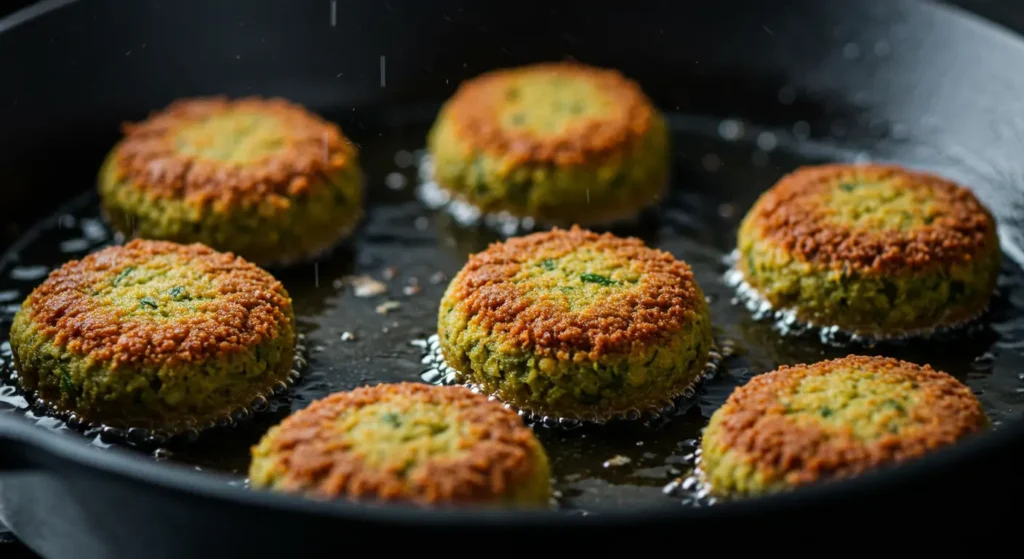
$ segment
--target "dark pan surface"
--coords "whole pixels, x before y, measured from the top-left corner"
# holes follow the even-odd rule
[[[400,135],[401,121],[425,124],[461,80],[492,68],[571,56],[585,62],[621,69],[638,80],[664,109],[715,117],[678,166],[695,170],[706,151],[718,151],[727,167],[704,178],[692,171],[681,185],[717,187],[729,169],[726,144],[715,140],[719,118],[736,117],[793,131],[837,139],[849,152],[802,143],[819,160],[869,151],[879,157],[942,171],[975,187],[1000,218],[1008,254],[1023,262],[1016,247],[1024,246],[1024,118],[1024,48],[1018,37],[953,9],[922,0],[651,2],[642,10],[606,10],[558,0],[476,3],[459,0],[363,2],[262,2],[46,0],[33,13],[0,21],[0,64],[10,77],[0,89],[0,184],[0,244],[9,247],[62,202],[91,188],[96,167],[124,119],[136,119],[180,96],[217,93],[283,95],[338,120],[384,166],[390,150],[421,145],[423,127]],[[466,532],[493,541],[537,541],[537,535],[573,541],[576,550],[627,542],[606,533],[628,531],[628,544],[678,533],[742,524],[745,534],[775,519],[783,529],[845,526],[870,530],[915,519],[963,532],[973,519],[989,530],[1012,515],[984,513],[1017,506],[1024,489],[1019,473],[1024,453],[1024,421],[1005,421],[996,432],[905,467],[791,494],[706,507],[679,506],[679,499],[643,499],[662,507],[637,513],[632,507],[594,515],[466,511],[423,511],[331,504],[243,490],[219,476],[169,464],[190,458],[179,450],[160,463],[145,454],[80,444],[79,437],[55,436],[14,413],[0,415],[0,518],[27,544],[46,557],[304,557],[355,540],[421,548],[464,540]],[[995,364],[982,399],[999,393],[1012,400],[1015,356],[1006,346],[1024,337],[1018,325],[999,317]],[[358,242],[350,253],[362,270],[377,273],[384,263],[358,260],[399,244],[393,235],[409,228],[394,211],[378,208],[369,224],[397,221],[401,229],[374,227],[374,243]],[[340,310],[371,330],[382,325],[371,301],[342,298]],[[391,338],[381,350],[392,376],[419,354],[401,339]],[[786,169],[776,169],[731,177],[751,194]],[[19,249],[27,264],[55,265],[66,258],[55,239],[37,258]],[[448,250],[423,268],[457,267],[466,249]],[[311,265],[281,279],[316,289]],[[418,119],[400,119],[402,106],[433,103]],[[374,354],[365,337],[344,349],[363,359]],[[405,325],[417,307],[409,302],[392,318]],[[333,340],[342,327],[328,325],[310,334]],[[972,360],[973,347],[957,358],[962,376]],[[418,254],[426,242],[389,257]],[[716,223],[711,207],[698,217]],[[408,196],[381,188],[383,196]],[[749,151],[733,158],[746,163]]]
[[[560,509],[583,512],[661,504],[671,498],[688,505],[706,504],[689,476],[701,427],[735,386],[780,364],[811,362],[854,352],[887,355],[930,364],[963,379],[980,396],[996,426],[1024,412],[1024,292],[1024,274],[1013,261],[1013,247],[1000,280],[999,293],[983,327],[957,337],[957,343],[931,342],[868,348],[823,345],[816,337],[795,338],[780,335],[771,324],[754,321],[723,280],[724,258],[734,246],[736,225],[759,193],[798,164],[836,160],[890,159],[892,154],[861,152],[861,147],[806,140],[806,122],[764,131],[738,120],[703,119],[674,113],[670,118],[674,134],[674,187],[669,203],[640,225],[615,228],[617,234],[635,235],[690,262],[708,296],[725,358],[718,372],[671,419],[652,426],[640,422],[570,430],[535,426],[552,459]],[[232,484],[244,485],[249,447],[274,423],[327,393],[370,383],[418,380],[433,365],[426,363],[421,342],[435,331],[437,303],[448,281],[471,253],[500,237],[493,229],[458,225],[447,212],[428,210],[416,195],[419,156],[433,110],[426,110],[398,125],[380,126],[371,115],[350,128],[361,144],[361,160],[369,175],[370,212],[355,240],[319,261],[274,272],[291,291],[309,352],[306,374],[289,393],[273,402],[269,410],[237,425],[203,434],[197,442],[136,447],[156,459],[229,474]],[[115,241],[100,219],[94,195],[87,193],[25,235],[0,262],[0,330],[4,339],[18,302],[54,267]],[[27,413],[40,424],[71,435],[58,421],[25,411],[25,403],[11,386],[3,386],[1,404],[6,412]],[[359,298],[341,278],[366,274],[387,285],[387,294]],[[999,180],[970,173],[971,169],[912,160],[913,150],[902,150],[902,160],[965,180]],[[398,302],[398,308],[381,315],[377,307],[386,301]],[[3,342],[0,363],[9,368],[9,346]],[[105,447],[109,442],[89,432],[94,444]]]

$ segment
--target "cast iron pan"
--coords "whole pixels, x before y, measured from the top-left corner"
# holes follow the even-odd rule
[[[117,444],[92,432],[81,434],[26,409],[13,389],[0,387],[0,518],[27,544],[48,558],[294,556],[363,543],[386,547],[456,545],[468,534],[519,543],[545,538],[604,544],[611,529],[638,538],[779,519],[791,526],[947,520],[995,501],[1014,502],[1024,494],[1018,474],[1024,438],[1024,252],[1024,43],[1004,31],[951,8],[911,1],[750,1],[632,3],[629,11],[556,2],[481,3],[400,1],[374,2],[63,1],[44,2],[0,21],[0,65],[6,77],[0,91],[0,170],[4,256],[0,263],[0,329],[3,337],[19,301],[51,267],[115,241],[98,217],[93,182],[100,160],[116,139],[121,121],[138,119],[178,97],[208,94],[284,96],[335,120],[359,144],[372,191],[368,216],[355,240],[317,262],[274,271],[294,295],[309,361],[300,384],[267,411],[184,445]],[[537,427],[553,459],[559,507],[549,513],[433,511],[326,503],[245,489],[247,449],[268,426],[326,393],[369,383],[419,379],[431,365],[419,343],[434,331],[437,299],[467,256],[501,235],[488,227],[463,225],[418,199],[416,159],[438,107],[462,80],[493,68],[567,58],[620,70],[638,81],[669,118],[675,143],[673,195],[654,217],[614,232],[636,235],[689,261],[710,297],[720,340],[728,347],[718,373],[666,423],[568,431]],[[1007,260],[996,301],[982,328],[949,341],[852,349],[785,337],[734,304],[721,276],[739,219],[760,192],[794,166],[812,161],[888,160],[939,172],[972,186],[998,217]],[[854,352],[890,354],[947,369],[976,390],[997,425],[992,432],[910,464],[770,498],[711,504],[685,482],[699,428],[732,388],[778,364],[810,361]],[[359,299],[334,282],[345,275],[391,276],[387,297]],[[399,310],[381,316],[374,308],[388,298],[401,302]],[[9,366],[6,345],[0,345],[0,365]]]

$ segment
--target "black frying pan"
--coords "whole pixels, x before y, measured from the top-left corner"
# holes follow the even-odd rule
[[[1024,494],[1019,474],[1024,443],[1024,370],[1021,268],[1024,214],[1024,41],[951,8],[905,0],[659,2],[619,9],[528,1],[473,5],[451,1],[176,2],[48,1],[0,21],[0,123],[1,235],[8,250],[0,264],[0,291],[24,292],[40,279],[31,273],[111,241],[101,231],[82,245],[83,223],[97,216],[91,192],[99,161],[117,138],[119,122],[140,118],[178,97],[206,94],[287,96],[335,120],[360,144],[371,183],[371,210],[356,240],[321,262],[276,272],[293,293],[310,352],[308,372],[292,394],[261,415],[172,450],[114,443],[72,432],[9,405],[0,418],[0,519],[45,557],[212,557],[301,556],[321,549],[358,553],[361,546],[461,546],[467,533],[533,549],[531,542],[569,541],[575,550],[628,535],[679,538],[712,527],[779,520],[803,530],[838,524],[853,530],[950,520],[996,501],[1009,510]],[[637,80],[670,117],[675,143],[675,194],[657,218],[624,230],[691,260],[713,302],[721,339],[734,341],[743,352],[725,359],[719,375],[662,427],[627,426],[603,432],[540,433],[553,455],[561,506],[550,513],[432,511],[317,502],[240,488],[247,446],[271,423],[327,392],[367,383],[420,378],[422,350],[408,342],[430,335],[442,284],[427,281],[437,272],[452,275],[470,253],[497,236],[485,227],[462,227],[420,203],[410,191],[385,188],[390,172],[416,173],[393,163],[396,151],[422,148],[425,128],[460,81],[492,68],[567,57],[620,70]],[[699,496],[661,492],[683,464],[705,418],[735,385],[780,363],[812,360],[851,350],[785,339],[728,302],[717,261],[735,239],[735,224],[757,194],[798,163],[861,158],[889,160],[936,170],[971,185],[997,215],[1008,262],[997,303],[983,331],[950,342],[863,350],[932,362],[958,375],[980,392],[998,426],[990,433],[907,465],[774,497],[701,506]],[[331,281],[347,273],[378,273],[393,265],[395,294],[415,276],[423,288],[393,316],[373,313],[374,302],[356,301],[332,289]],[[613,452],[634,457],[621,474],[599,466]],[[740,138],[722,140],[721,119],[743,123]],[[355,343],[341,343],[339,333],[350,329],[362,334]]]

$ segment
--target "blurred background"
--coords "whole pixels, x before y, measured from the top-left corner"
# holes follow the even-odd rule
[[[1020,0],[946,0],[942,3],[958,5],[989,19],[999,22],[1019,32],[1024,33],[1024,3]],[[0,0],[0,17],[29,5],[36,3],[36,0]],[[785,0],[771,0],[781,5],[785,5]]]
[[[987,18],[997,21],[1020,32],[1024,32],[1024,3],[1019,0],[947,0],[942,2],[961,6]],[[0,0],[0,17],[29,5],[36,3],[36,0]],[[773,0],[781,5],[785,5],[785,0]]]

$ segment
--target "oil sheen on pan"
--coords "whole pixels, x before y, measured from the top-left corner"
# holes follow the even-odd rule
[[[815,362],[850,354],[881,355],[929,365],[954,375],[977,395],[994,427],[1024,410],[1024,344],[1024,273],[1013,260],[1004,256],[995,296],[982,324],[956,345],[924,340],[875,345],[834,338],[823,344],[820,331],[796,331],[772,312],[751,313],[728,279],[739,222],[760,194],[786,173],[804,164],[885,158],[823,143],[812,143],[790,129],[764,130],[733,121],[723,122],[672,113],[665,116],[671,139],[671,185],[661,204],[642,220],[610,225],[616,235],[636,236],[686,262],[703,290],[712,316],[715,357],[700,386],[670,407],[644,420],[592,425],[537,420],[531,426],[549,455],[554,503],[559,509],[575,514],[677,501],[683,506],[700,506],[714,501],[693,473],[699,452],[701,429],[737,386],[780,365]],[[451,371],[438,359],[437,308],[450,279],[461,269],[467,257],[506,237],[544,229],[533,221],[475,213],[438,195],[424,147],[430,122],[411,122],[404,126],[375,128],[368,114],[365,131],[357,138],[367,181],[367,211],[362,225],[347,242],[314,261],[272,271],[291,294],[301,348],[294,368],[302,373],[289,391],[270,397],[259,413],[240,415],[190,441],[123,440],[94,429],[85,433],[93,446],[126,445],[159,461],[171,461],[230,475],[234,485],[245,486],[251,449],[271,426],[327,394],[382,382],[448,383]],[[105,225],[95,193],[84,194],[38,224],[4,255],[0,269],[0,368],[11,373],[9,325],[23,298],[57,266],[123,239]],[[73,437],[78,434],[58,419],[34,411],[8,381],[0,389],[1,412],[23,414],[40,425]]]

